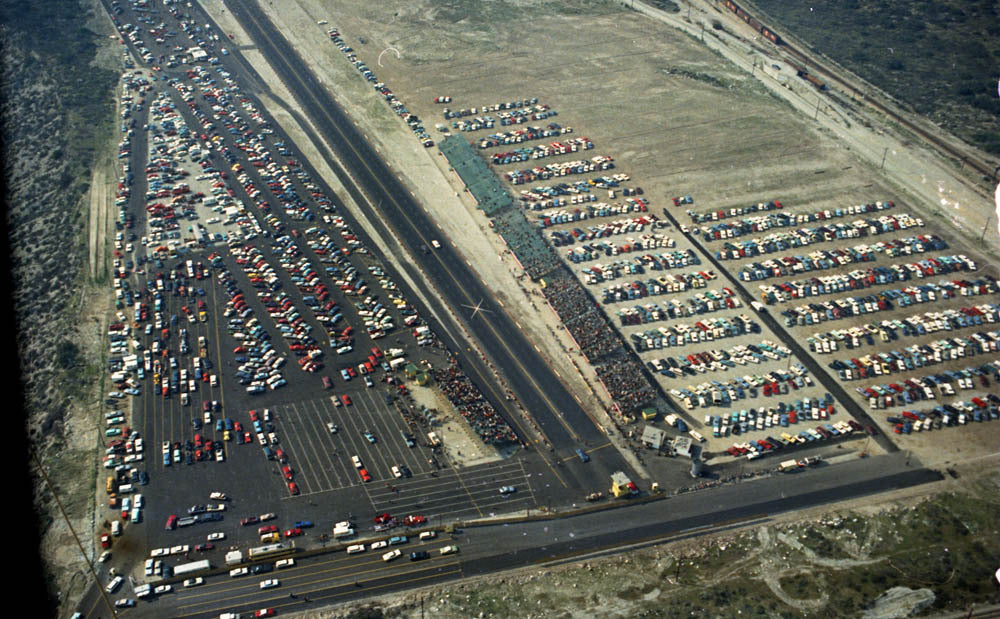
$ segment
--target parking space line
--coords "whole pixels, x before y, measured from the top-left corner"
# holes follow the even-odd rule
[[[320,488],[331,487],[332,483],[325,471],[326,467],[318,466],[318,452],[324,451],[316,446],[312,436],[313,432],[306,431],[305,425],[312,429],[312,423],[308,420],[309,415],[303,415],[296,403],[292,403],[291,407],[294,413],[295,430],[286,427],[285,432],[290,441],[294,441],[302,445],[297,454],[293,449],[289,454],[299,471],[304,472],[308,469],[311,479],[310,487],[315,485]],[[315,470],[319,469],[319,475]],[[327,484],[323,484],[324,478]],[[303,407],[307,404],[303,402]]]
[[[413,435],[415,446],[412,448],[406,447],[407,454],[405,457],[412,461],[406,463],[415,474],[420,473],[426,473],[434,470],[429,464],[426,457],[427,449],[423,445],[422,437],[424,428],[415,428],[408,423],[399,407],[394,406],[404,429]]]
[[[345,445],[344,428],[344,423],[341,417],[341,413],[338,408],[330,404],[323,403],[323,409],[328,417],[330,417],[339,428],[337,438],[339,448],[336,453],[329,456],[340,484],[343,487],[349,487],[354,485],[357,480],[357,474],[352,471],[353,468],[345,458],[348,457],[349,447]]]
[[[354,471],[354,479],[358,482],[362,483],[355,467],[349,463],[351,455],[358,455],[362,460],[362,464],[366,464],[367,454],[363,444],[359,447],[357,437],[360,436],[360,430],[358,429],[356,417],[347,410],[352,407],[344,406],[341,414],[342,424],[344,431],[343,439],[347,444],[347,450],[344,454],[345,461],[345,465]]]
[[[322,487],[335,487],[327,471],[328,467],[322,465],[322,455],[329,457],[329,452],[334,448],[329,442],[329,432],[323,423],[317,419],[316,401],[301,401],[301,409],[296,405],[296,413],[299,419],[296,432],[296,436],[313,455],[303,454],[311,469],[318,469],[326,483]],[[313,408],[311,412],[306,409]],[[302,436],[303,432],[307,436]]]
[[[390,445],[389,432],[381,432],[379,429],[379,407],[377,402],[371,402],[371,398],[367,395],[367,392],[363,392],[357,399],[359,404],[364,408],[364,414],[366,417],[366,424],[370,418],[370,425],[366,427],[367,431],[372,432],[376,439],[376,443],[368,443],[377,455],[382,464],[382,470],[391,478],[391,468],[392,464],[386,459],[383,448]]]
[[[219,367],[218,383],[219,395],[219,400],[223,414],[228,416],[228,411],[225,402],[225,392],[223,374],[221,371],[222,356],[221,349],[221,337],[219,330],[221,312],[219,310],[217,295],[217,287],[216,282],[210,276],[208,280],[212,283],[209,287],[212,292],[212,302],[213,306],[211,315],[214,326],[215,337],[214,337],[217,356],[216,361],[212,363],[213,369]],[[228,446],[224,446],[225,454],[227,462],[229,458]],[[210,399],[214,399],[214,392],[209,385],[209,393]],[[208,329],[206,328],[205,338],[208,338]],[[200,411],[192,411],[192,414],[198,414]],[[235,440],[239,440],[238,436]]]
[[[452,471],[456,478],[459,482],[463,489],[469,497],[480,516],[483,515],[481,510],[469,491],[457,470],[452,467]]]
[[[331,434],[326,426],[326,420],[330,420],[337,424],[332,418],[324,400],[311,400],[310,402],[316,413],[317,417],[323,416],[316,421],[320,427],[318,431],[324,438],[322,442],[329,446],[328,448],[323,450],[323,457],[328,464],[324,468],[331,472],[336,479],[336,484],[330,483],[334,487],[346,487],[350,485],[350,482],[342,478],[336,467],[337,460],[334,456],[340,455],[337,444],[340,439],[339,434]]]

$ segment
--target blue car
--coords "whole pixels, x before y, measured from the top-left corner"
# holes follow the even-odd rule
[[[301,521],[297,521],[294,525],[295,528],[309,528],[314,526],[313,522],[308,520],[303,520]]]
[[[578,448],[574,451],[583,463],[591,461],[589,455],[585,453],[582,449]]]

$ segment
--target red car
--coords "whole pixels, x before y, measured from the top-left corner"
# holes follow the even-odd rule
[[[265,525],[258,528],[258,534],[261,535],[274,532],[278,532],[278,527],[275,525]]]
[[[323,377],[322,375],[322,383],[324,387],[324,389],[329,389],[334,385],[329,377],[324,375]]]
[[[245,517],[241,519],[240,523],[242,526],[246,526],[254,524],[260,521],[257,516],[251,516],[249,517]]]
[[[252,442],[252,437],[250,432],[244,432],[243,435],[243,443],[248,444]]]
[[[103,534],[101,537],[101,545],[102,549],[107,549],[111,547],[111,537],[107,534]]]
[[[275,453],[275,455],[279,462],[283,463],[287,462],[287,455],[282,449],[278,448]]]
[[[370,482],[372,479],[372,477],[366,469],[362,468],[358,470],[361,477],[364,482]]]
[[[270,617],[275,616],[275,610],[272,608],[263,608],[265,609],[260,609],[254,612],[254,618],[261,617]]]
[[[250,410],[249,413],[250,417],[252,421],[257,421],[259,420],[257,411],[255,410]]]
[[[241,423],[242,422],[236,421],[234,423],[234,428],[235,432],[239,433],[243,432],[243,427]]]
[[[286,465],[281,468],[282,473],[286,480],[290,481],[293,479],[293,475],[291,467]]]
[[[374,518],[374,523],[379,524],[386,523],[392,519],[391,515],[388,513],[385,513],[378,515]]]
[[[406,526],[414,526],[426,523],[426,517],[419,515],[408,515],[403,520],[403,524]]]
[[[346,406],[348,406],[352,404],[351,400],[349,396],[345,394],[344,394],[340,396],[341,398],[342,403]]]
[[[195,546],[195,551],[209,551],[215,548],[212,543],[205,543],[203,544],[199,544]]]
[[[289,482],[288,484],[289,492],[293,495],[297,495],[299,494],[299,490],[296,483],[294,482]]]
[[[172,514],[168,516],[165,527],[166,530],[175,530],[178,517]]]
[[[284,537],[288,538],[300,536],[304,533],[301,528],[296,527],[296,528],[289,529],[284,532]]]

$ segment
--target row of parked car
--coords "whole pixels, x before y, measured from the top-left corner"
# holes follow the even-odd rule
[[[1000,360],[995,360],[978,366],[971,366],[957,370],[948,370],[919,377],[915,376],[904,380],[899,383],[875,384],[868,387],[857,387],[856,391],[863,397],[867,398],[870,408],[877,409],[908,405],[918,401],[936,399],[935,386],[942,397],[955,396],[957,391],[974,389],[977,382],[984,390],[991,387],[991,377],[994,382],[1000,382]]]
[[[977,280],[956,280],[952,282],[942,281],[935,284],[925,284],[899,289],[887,289],[875,294],[863,296],[853,296],[820,303],[811,303],[781,311],[786,326],[816,324],[827,321],[844,319],[852,316],[887,311],[897,307],[905,307],[925,303],[932,303],[960,296],[975,296],[995,293],[999,291],[996,279],[985,278]]]
[[[744,455],[747,459],[752,460],[786,448],[790,448],[800,444],[805,444],[817,441],[822,441],[865,431],[863,427],[853,420],[848,420],[819,425],[814,428],[803,430],[795,435],[785,432],[781,432],[778,437],[771,436],[753,441],[747,441],[740,443],[735,443],[726,451],[731,455],[739,457]],[[874,433],[874,429],[868,428],[868,433]]]
[[[887,416],[887,422],[893,426],[893,431],[897,434],[907,434],[950,426],[965,425],[970,422],[982,422],[1000,419],[1000,397],[989,392],[982,397],[974,397],[967,401],[960,401],[939,405],[928,411],[903,411],[897,416]]]

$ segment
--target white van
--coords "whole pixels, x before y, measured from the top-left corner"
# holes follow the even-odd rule
[[[122,576],[116,576],[113,580],[108,583],[105,589],[108,594],[113,594],[121,585],[123,581]]]

